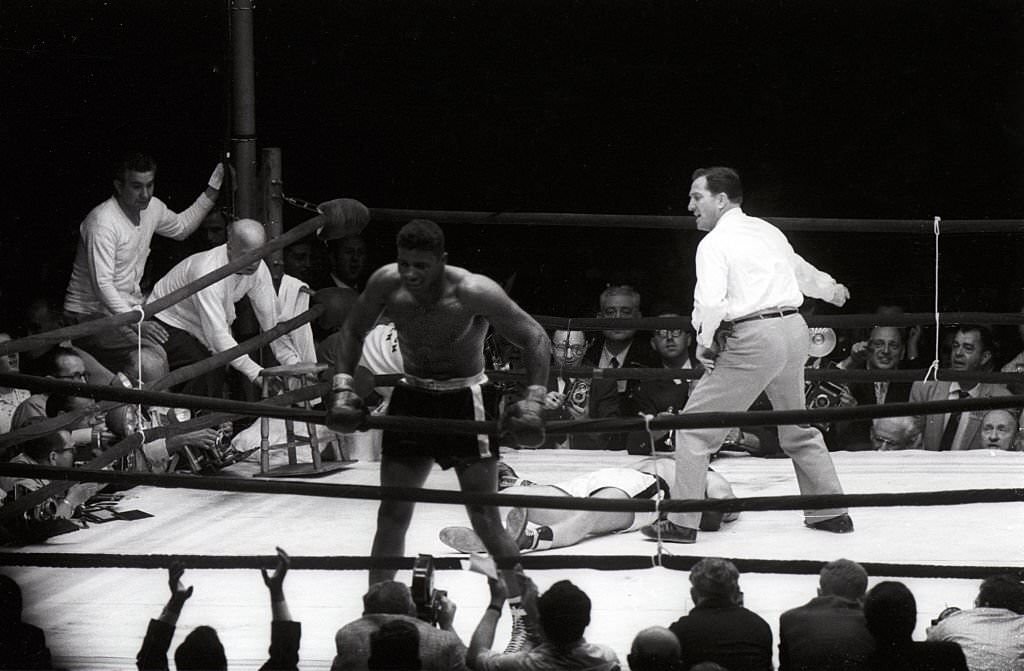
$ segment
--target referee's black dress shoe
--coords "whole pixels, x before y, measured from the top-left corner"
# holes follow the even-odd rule
[[[805,525],[811,528],[836,533],[849,533],[854,531],[854,526],[852,520],[849,515],[844,513],[839,516],[812,523],[805,520]]]
[[[667,519],[661,519],[654,523],[643,527],[640,530],[643,535],[648,538],[668,542],[690,544],[695,543],[699,530],[675,524]]]

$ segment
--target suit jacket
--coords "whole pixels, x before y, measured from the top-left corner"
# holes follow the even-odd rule
[[[661,366],[660,358],[650,345],[649,334],[638,332],[633,341],[626,355],[626,360],[621,363],[620,367],[657,368]],[[600,335],[588,349],[584,357],[585,361],[589,362],[596,367],[599,363],[604,345],[604,337]],[[628,380],[625,392],[620,393],[620,400],[626,401],[628,396],[633,393],[639,384],[640,380]],[[624,402],[621,410],[627,414],[633,414]]]
[[[750,610],[724,601],[708,600],[696,606],[687,614],[668,627],[679,639],[683,656],[683,669],[703,661],[713,661],[732,671],[772,671],[772,632],[767,622]]]
[[[780,616],[779,671],[865,671],[867,659],[875,650],[875,642],[867,628],[860,603],[843,597],[830,595],[816,597],[804,605],[785,612]]]
[[[873,449],[870,437],[872,419],[846,421],[838,422],[834,425],[836,435],[835,444],[835,449],[852,451]],[[851,394],[856,400],[859,406],[876,405],[874,382],[853,382],[848,385]],[[884,402],[885,404],[905,402],[909,400],[910,391],[913,383],[909,382],[894,382],[889,383]]]
[[[562,408],[555,410],[545,410],[543,414],[546,421],[559,420],[571,420],[581,415],[589,419],[606,418],[619,416],[620,401],[615,380],[600,378],[567,378],[564,391],[565,401]],[[612,434],[580,433],[566,436],[550,437],[545,441],[544,448],[556,447],[567,437],[570,449],[607,449]],[[552,368],[548,383],[548,390],[557,390],[559,377],[557,368]],[[591,368],[589,362],[584,361],[580,367]]]
[[[930,381],[928,382],[914,382],[910,392],[909,401],[914,402],[949,400],[950,381]],[[975,411],[961,415],[960,424],[966,423],[961,444],[963,449],[981,449],[982,445],[980,431],[981,424],[985,411]],[[943,414],[926,415],[923,442],[924,449],[938,451],[945,426]],[[978,398],[1011,395],[1003,384],[979,383]]]

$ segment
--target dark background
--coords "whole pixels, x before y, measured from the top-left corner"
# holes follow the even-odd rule
[[[1024,4],[1005,0],[858,1],[692,0],[665,2],[592,0],[287,2],[259,0],[256,7],[257,131],[260,145],[283,148],[285,193],[314,201],[349,195],[376,207],[459,210],[685,214],[690,171],[701,165],[732,164],[745,178],[747,212],[761,216],[947,219],[1018,218],[1024,194]],[[180,211],[196,198],[229,138],[230,50],[226,1],[3,1],[0,5],[0,143],[4,167],[0,214],[0,278],[7,321],[36,293],[62,297],[81,218],[110,193],[110,162],[126,148],[143,148],[160,162],[157,195]],[[628,281],[643,291],[645,309],[667,299],[687,309],[692,297],[692,254],[699,236],[687,231],[585,228],[450,226],[451,262],[504,279],[517,270],[513,295],[532,313],[590,316],[605,283]],[[934,240],[931,235],[831,232],[789,234],[802,255],[849,285],[855,297],[846,312],[872,312],[878,303],[900,303],[914,311],[932,310]],[[944,236],[941,243],[941,309],[1010,311],[1020,308],[1020,235],[979,233]],[[380,225],[369,234],[375,265],[391,260],[394,227]],[[175,252],[158,245],[152,264],[169,265]],[[307,213],[289,208],[287,223],[298,223]]]

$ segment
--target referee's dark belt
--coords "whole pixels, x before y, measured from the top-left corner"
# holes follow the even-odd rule
[[[734,325],[749,321],[779,318],[789,316],[797,313],[799,311],[795,308],[782,308],[782,309],[762,311],[751,315],[741,317],[730,322],[727,322]]]

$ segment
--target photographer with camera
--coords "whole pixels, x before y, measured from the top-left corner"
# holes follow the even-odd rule
[[[424,594],[423,604],[419,608],[408,585],[394,581],[384,581],[373,584],[363,597],[364,609],[362,617],[343,626],[335,636],[337,654],[332,665],[332,671],[368,671],[372,636],[386,624],[401,621],[415,626],[419,634],[419,655],[423,671],[465,670],[466,647],[452,627],[456,608],[443,591],[432,589],[432,567],[421,558],[414,569],[414,589]]]

